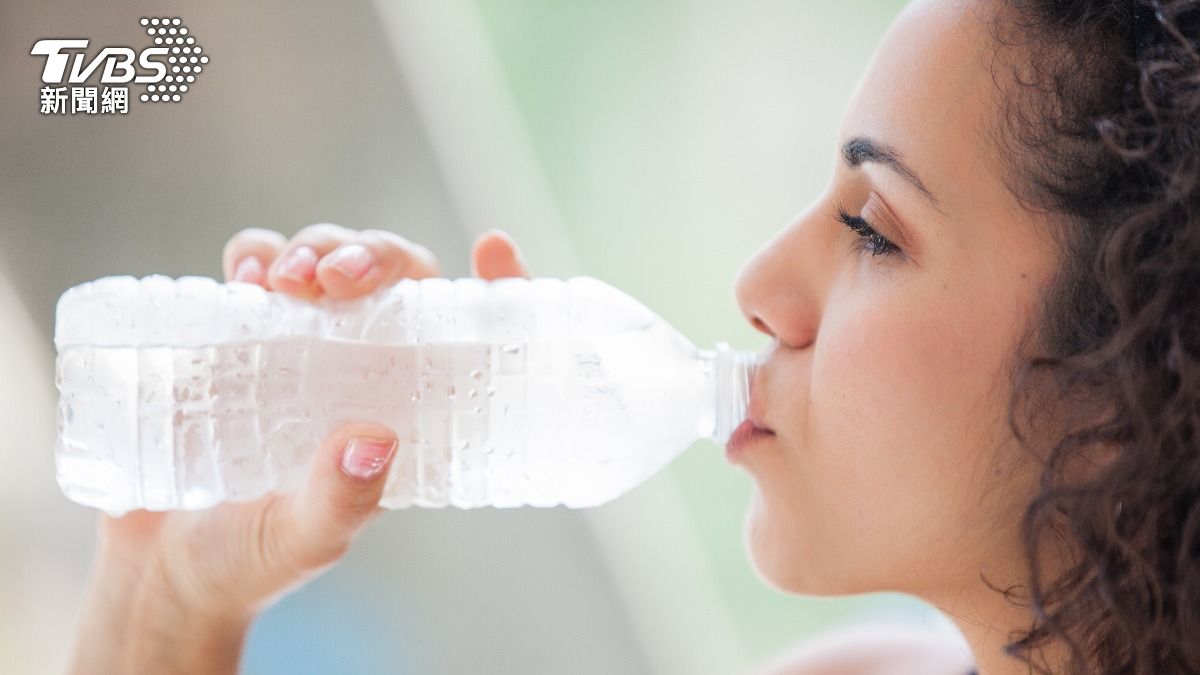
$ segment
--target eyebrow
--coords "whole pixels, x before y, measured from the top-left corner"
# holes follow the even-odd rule
[[[867,162],[875,162],[890,168],[912,185],[923,195],[940,211],[939,201],[926,187],[914,171],[902,160],[899,152],[893,147],[869,137],[860,136],[849,139],[842,147],[842,156],[849,167],[856,167]]]

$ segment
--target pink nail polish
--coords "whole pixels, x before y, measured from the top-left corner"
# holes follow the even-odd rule
[[[233,280],[236,281],[257,284],[263,280],[264,272],[261,261],[255,256],[249,256],[239,261],[234,271]]]
[[[278,263],[278,276],[295,280],[304,283],[312,281],[315,277],[315,270],[318,259],[316,252],[309,246],[301,246],[288,253]]]
[[[361,279],[369,270],[373,264],[373,257],[367,248],[359,244],[350,244],[339,247],[327,257],[328,264],[348,279],[354,281]]]
[[[341,465],[343,470],[350,476],[363,480],[369,480],[378,475],[394,452],[397,446],[397,441],[393,439],[354,436],[348,443],[343,453]]]

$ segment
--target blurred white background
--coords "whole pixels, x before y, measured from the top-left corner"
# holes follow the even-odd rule
[[[726,3],[710,0],[572,2],[439,0],[323,3],[314,0],[239,2],[0,1],[0,364],[0,674],[61,672],[94,542],[94,512],[65,500],[54,482],[53,310],[58,294],[73,284],[110,274],[220,275],[220,247],[240,227],[268,227],[290,234],[314,221],[394,230],[437,251],[449,276],[466,275],[468,244],[482,230],[498,226],[515,235],[539,276],[587,274],[608,280],[644,301],[702,346],[722,339],[751,350],[764,345],[736,311],[731,284],[741,262],[821,191],[830,172],[841,111],[900,1]],[[741,526],[751,486],[712,443],[699,443],[663,473],[612,504],[593,510],[405,510],[378,518],[341,565],[270,609],[254,626],[243,667],[246,673],[718,673],[745,669],[821,630],[849,622],[892,620],[944,625],[935,610],[895,594],[824,600],[784,596],[758,579],[743,551]],[[126,116],[42,116],[38,110],[42,59],[28,55],[38,38],[87,37],[95,45],[144,45],[141,16],[181,16],[212,60],[181,104],[133,104]]]

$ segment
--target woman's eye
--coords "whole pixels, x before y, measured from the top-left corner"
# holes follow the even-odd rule
[[[860,252],[868,252],[876,256],[880,255],[885,256],[901,253],[901,249],[874,229],[871,224],[861,217],[852,215],[847,212],[839,205],[837,209],[837,219],[859,236],[857,247]]]

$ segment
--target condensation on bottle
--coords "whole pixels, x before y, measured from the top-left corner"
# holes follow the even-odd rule
[[[58,485],[71,500],[117,515],[132,510],[198,509],[300,488],[317,445],[339,422],[374,420],[396,431],[399,441],[380,504],[384,507],[591,506],[604,503],[637,486],[701,437],[723,443],[746,414],[755,355],[720,344],[702,351],[640,302],[591,277],[482,280],[472,278],[405,280],[360,299],[307,302],[249,284],[196,277],[108,277],[71,288],[58,300],[55,330],[58,435],[55,452]]]

